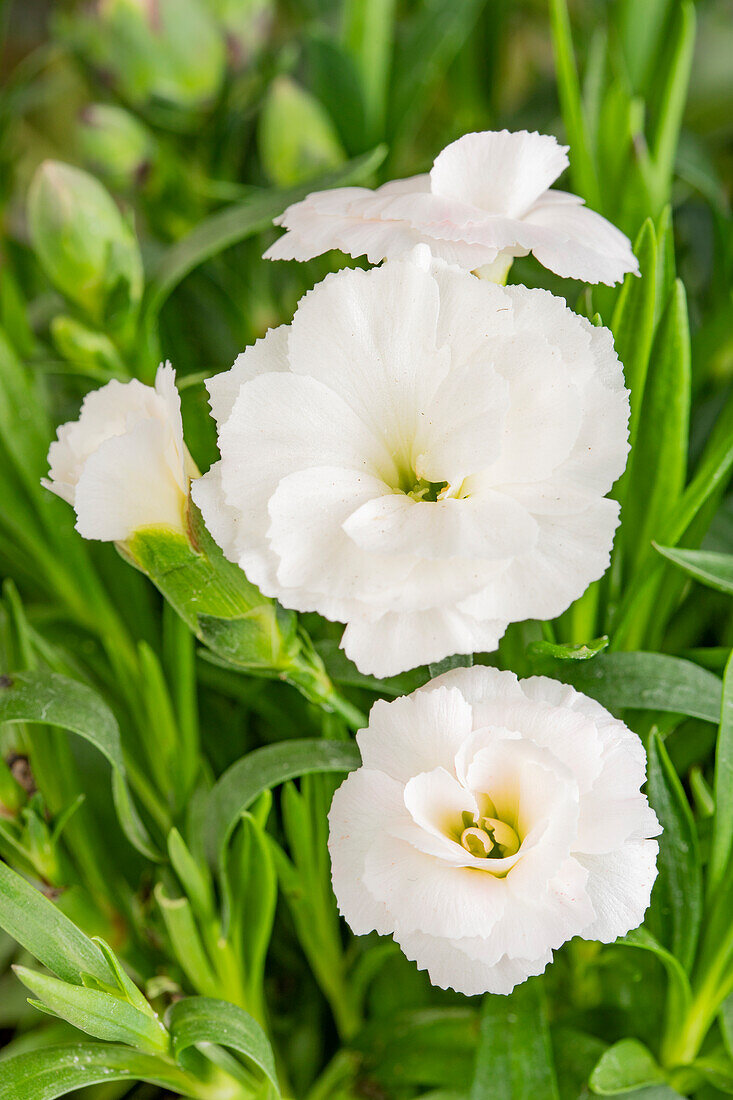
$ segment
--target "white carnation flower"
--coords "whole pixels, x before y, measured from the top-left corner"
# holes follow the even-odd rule
[[[541,264],[561,276],[612,285],[639,268],[628,239],[602,216],[584,207],[581,197],[549,188],[568,165],[567,148],[559,145],[554,137],[531,131],[469,133],[446,147],[436,159],[429,174],[390,182],[374,190],[354,186],[315,193],[288,208],[275,222],[289,230],[265,254],[265,258],[306,260],[334,248],[356,257],[365,254],[371,263],[398,257],[419,242],[427,243],[435,256],[469,270],[478,269],[486,277],[502,283],[514,257],[532,253]]]
[[[429,973],[432,983],[467,994],[506,993],[530,976],[543,972],[555,949],[574,936],[610,942],[641,923],[656,875],[659,824],[640,788],[645,779],[646,756],[639,738],[595,701],[545,676],[520,681],[513,673],[477,666],[447,672],[410,696],[373,705],[368,727],[356,734],[363,762],[336,791],[329,816],[333,886],[341,912],[355,934],[392,934],[406,955]]]
[[[209,381],[212,409],[219,425],[220,462],[191,488],[209,529],[224,551],[263,592],[295,610],[314,611],[347,625],[341,645],[362,671],[384,677],[452,654],[495,649],[509,621],[556,617],[606,569],[618,516],[618,503],[603,497],[624,468],[627,448],[628,397],[609,331],[594,327],[546,291],[497,286],[441,264],[430,270],[429,251],[420,245],[414,258],[367,271],[346,270],[328,277],[301,300],[291,325],[279,327],[242,354],[230,371]]]
[[[158,368],[154,388],[135,380],[125,383],[114,380],[85,397],[78,420],[61,425],[49,451],[50,477],[42,484],[72,505],[77,515],[76,528],[84,538],[123,542],[140,528],[152,525],[168,525],[183,531],[189,479],[199,474],[184,445],[179,394],[175,385],[175,372],[168,362]]]

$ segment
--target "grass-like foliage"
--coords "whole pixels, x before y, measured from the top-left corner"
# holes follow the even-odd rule
[[[48,1100],[61,1096],[258,1100],[568,1100],[620,1094],[640,1100],[713,1099],[733,1094],[733,344],[733,229],[730,221],[733,22],[727,0],[400,0],[124,0],[47,4],[4,4],[0,124],[0,864],[0,1098]],[[508,282],[546,287],[586,318],[611,329],[631,397],[630,462],[612,492],[622,510],[608,571],[555,621],[510,624],[495,653],[457,659],[560,680],[597,700],[643,739],[648,761],[646,792],[663,828],[652,903],[642,926],[610,946],[576,939],[562,946],[549,970],[506,995],[469,998],[433,987],[387,936],[354,937],[340,918],[331,886],[327,814],[335,788],[361,761],[353,736],[376,699],[401,697],[457,663],[455,658],[380,681],[359,671],[338,648],[339,628],[314,613],[298,615],[261,596],[224,558],[192,506],[193,542],[145,527],[122,548],[78,537],[71,508],[41,486],[56,425],[76,417],[83,395],[113,379],[151,384],[161,359],[176,366],[187,446],[201,471],[218,457],[204,384],[271,327],[290,321],[299,298],[330,271],[363,264],[333,252],[302,264],[261,259],[276,237],[272,219],[314,190],[381,183],[427,171],[438,151],[465,132],[502,129],[552,132],[571,147],[569,178],[559,181],[630,236],[641,271],[614,288],[560,279],[529,256],[514,261]]]

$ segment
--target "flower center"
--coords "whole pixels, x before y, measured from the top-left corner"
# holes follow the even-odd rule
[[[473,816],[469,811],[464,811],[462,817],[463,829],[460,836],[460,842],[466,851],[479,858],[504,858],[516,854],[519,849],[521,841],[515,829],[508,823],[494,817]]]
[[[436,502],[443,491],[448,488],[448,482],[431,482],[425,479],[416,479],[411,489],[406,490],[406,494],[416,501],[421,502]]]

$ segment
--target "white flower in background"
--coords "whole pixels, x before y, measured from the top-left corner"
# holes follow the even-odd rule
[[[85,396],[78,420],[61,425],[49,451],[50,478],[42,484],[73,506],[77,515],[76,528],[84,538],[122,542],[140,528],[152,525],[169,525],[183,531],[189,479],[199,474],[184,445],[179,394],[175,385],[175,372],[168,362],[158,368],[154,388],[135,380],[125,383],[114,380]]]
[[[532,252],[540,263],[560,276],[612,285],[639,268],[627,238],[602,216],[584,207],[580,196],[548,188],[568,166],[567,147],[560,146],[554,137],[526,131],[504,132],[469,133],[446,147],[436,159],[430,173],[388,183],[374,190],[355,187],[316,192],[288,208],[276,222],[289,230],[265,254],[265,258],[306,260],[335,248],[355,257],[366,255],[371,263],[400,256],[419,242],[427,243],[435,256],[503,283],[513,258]]]
[[[274,330],[239,357],[232,369],[208,382],[222,459],[191,490],[212,535],[261,591],[298,611],[314,611],[347,625],[341,645],[361,670],[382,677],[453,654],[493,650],[510,621],[556,617],[606,569],[618,516],[618,503],[603,497],[624,468],[627,449],[628,397],[609,331],[591,325],[546,291],[501,287],[442,264],[431,266],[428,249],[419,245],[416,256],[368,271],[346,270],[328,277],[301,300],[291,325]]]
[[[476,665],[446,673],[411,695],[372,706],[368,727],[356,735],[364,764],[337,789],[329,815],[333,886],[342,915],[356,934],[392,934],[406,955],[429,973],[432,983],[467,994],[509,993],[516,984],[544,971],[555,949],[574,936],[610,942],[641,923],[656,875],[658,822],[640,788],[645,779],[646,754],[638,737],[593,700],[553,680],[538,676],[520,682],[514,674]]]

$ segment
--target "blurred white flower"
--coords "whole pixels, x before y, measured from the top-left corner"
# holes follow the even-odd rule
[[[420,245],[413,257],[368,271],[344,270],[325,279],[301,300],[291,325],[279,327],[241,355],[230,371],[208,382],[222,458],[191,490],[216,541],[261,590],[294,610],[313,611],[347,624],[341,645],[362,671],[384,677],[452,654],[495,649],[509,621],[558,616],[606,569],[618,516],[618,503],[603,497],[624,468],[627,448],[628,397],[610,333],[571,312],[563,301],[542,290],[498,286],[442,264],[431,265],[428,248]]]
[[[371,263],[398,257],[419,242],[428,243],[434,256],[502,283],[514,257],[532,253],[540,263],[560,276],[612,285],[639,268],[627,238],[604,218],[583,206],[583,199],[570,193],[547,189],[568,165],[567,148],[559,145],[554,137],[526,131],[469,133],[446,147],[436,159],[429,174],[390,182],[374,190],[355,187],[316,192],[288,208],[275,222],[289,230],[265,254],[265,258],[306,260],[334,248],[356,257],[365,254]]]
[[[545,970],[554,950],[574,936],[610,942],[641,923],[656,875],[658,821],[639,789],[645,778],[645,754],[640,739],[596,702],[557,681],[538,676],[520,682],[514,674],[476,665],[447,672],[410,696],[373,705],[368,727],[356,735],[364,764],[349,776],[335,794],[329,817],[333,886],[341,912],[355,934],[392,934],[404,953],[429,973],[432,983],[467,994],[509,993],[515,985]]]
[[[84,538],[122,542],[140,528],[152,525],[168,525],[184,531],[189,478],[199,474],[184,445],[179,394],[175,385],[175,372],[168,362],[158,368],[154,388],[135,380],[125,383],[114,380],[85,397],[78,420],[61,425],[48,453],[50,479],[44,479],[42,484],[72,505],[77,515],[76,528]]]

